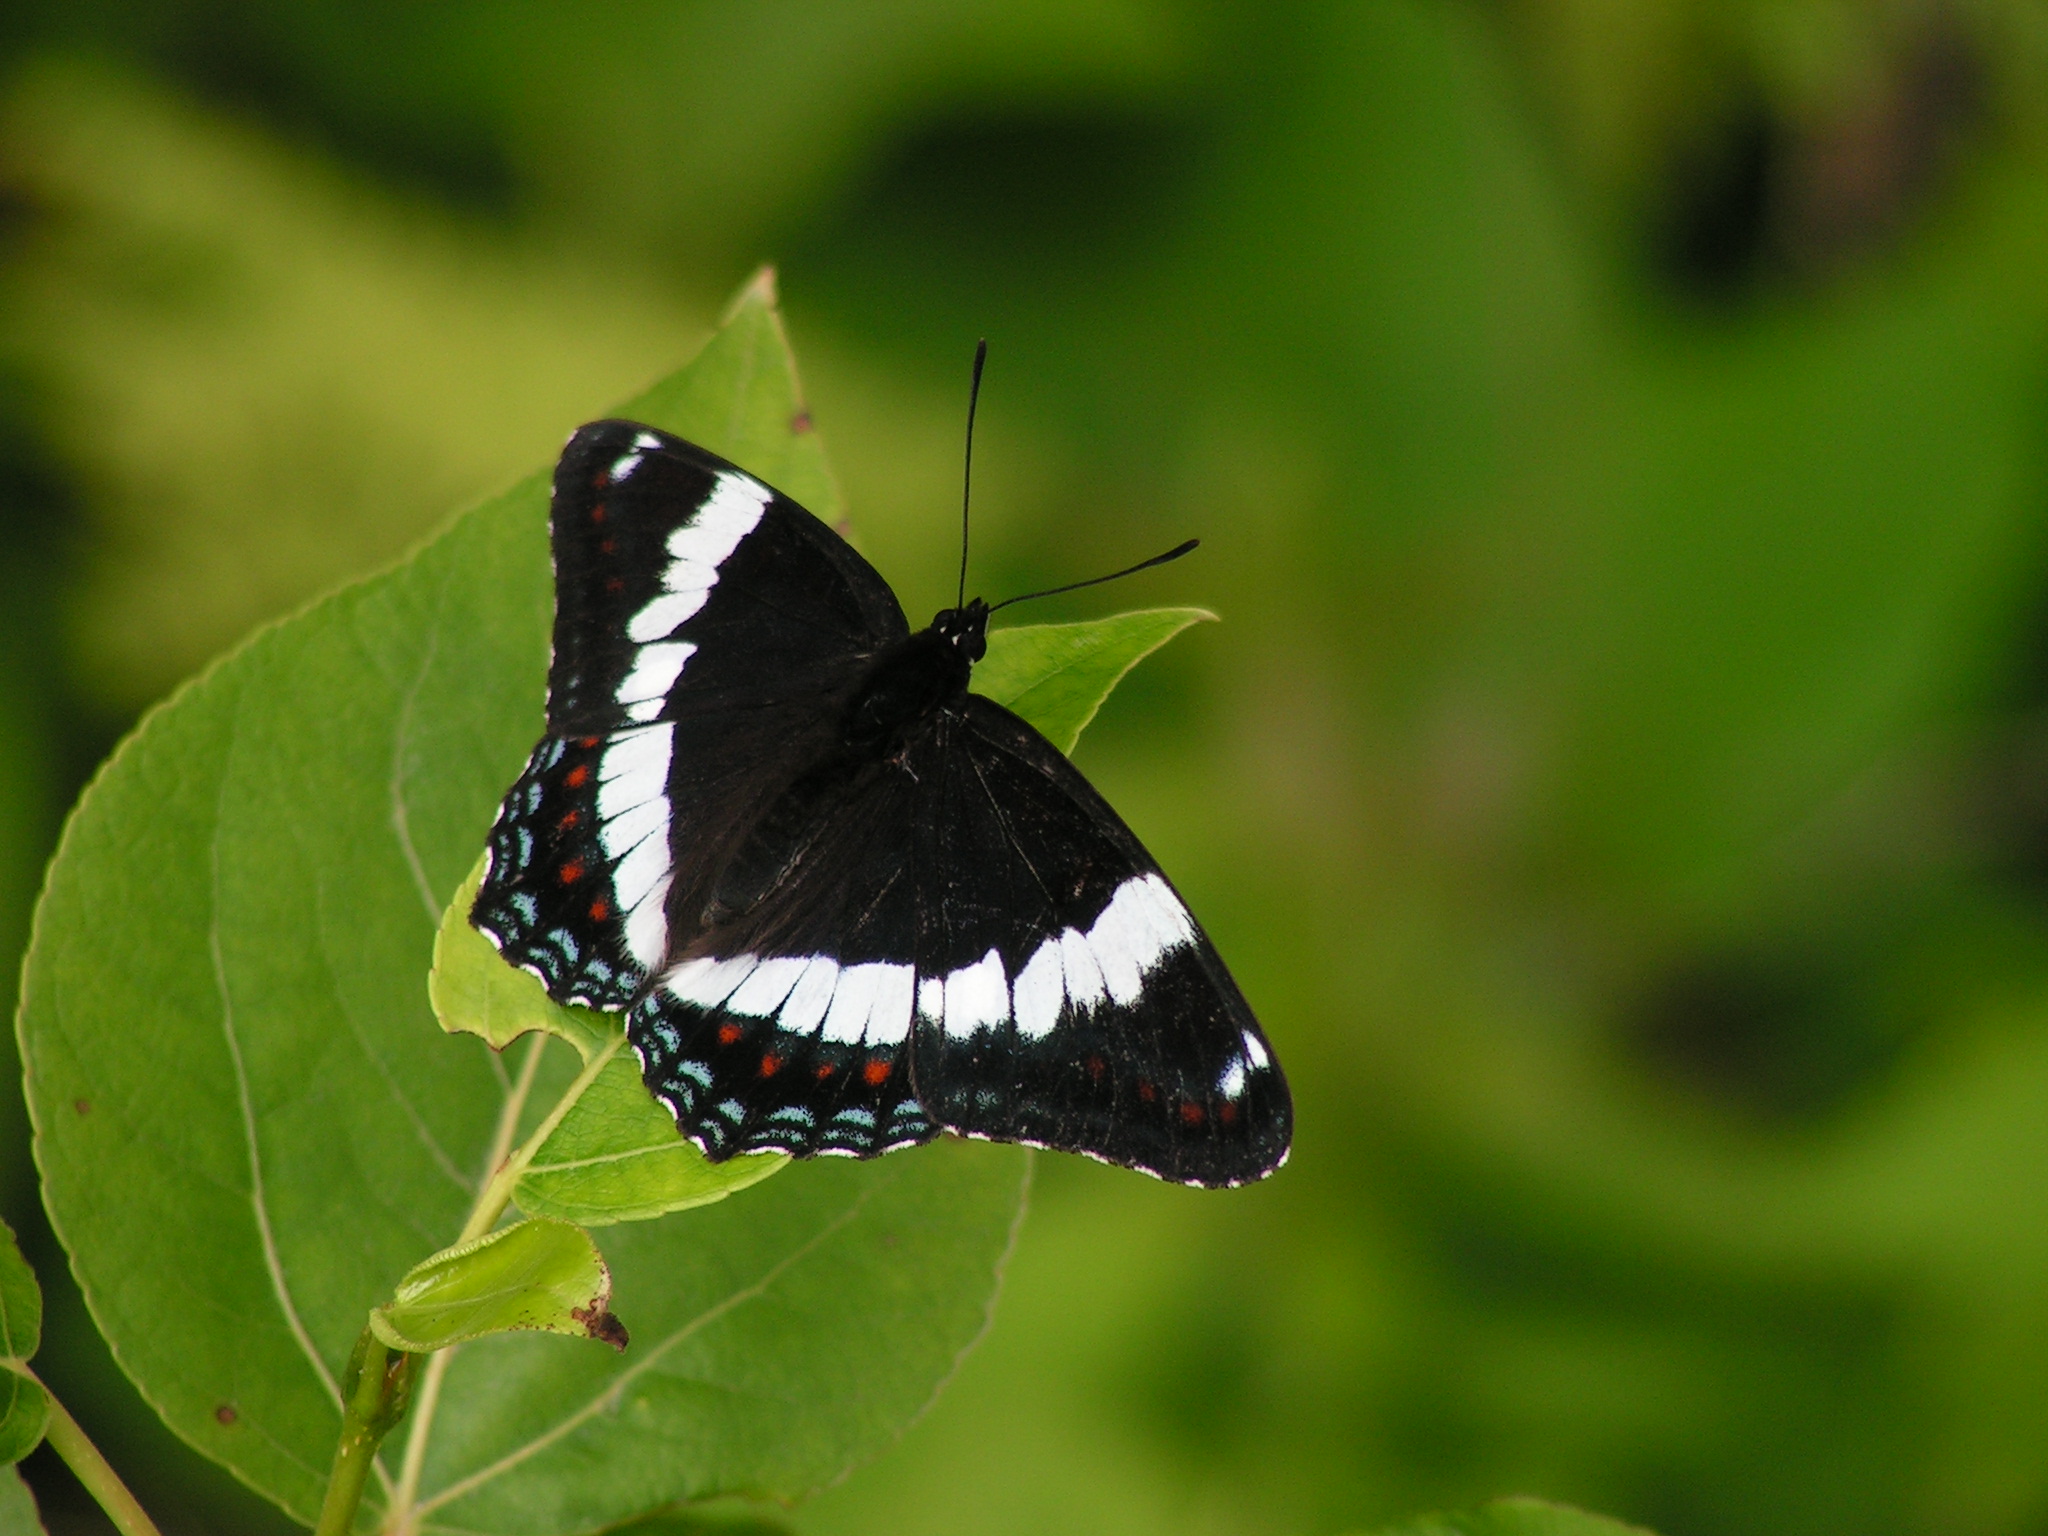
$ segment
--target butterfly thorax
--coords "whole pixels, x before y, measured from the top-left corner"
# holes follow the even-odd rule
[[[845,731],[848,746],[889,756],[916,724],[966,692],[972,666],[986,653],[987,603],[977,598],[963,607],[944,610],[937,614],[931,626],[896,643],[877,657],[849,709]]]

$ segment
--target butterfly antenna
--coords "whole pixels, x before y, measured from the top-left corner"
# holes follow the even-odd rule
[[[956,607],[965,607],[965,580],[968,556],[968,513],[971,490],[971,470],[974,421],[987,350],[987,343],[985,337],[978,342],[973,365],[966,436],[965,465],[963,480],[962,547]]]
[[[1180,558],[1198,547],[1199,540],[1191,538],[1172,549],[1114,573],[1037,592],[1030,593],[1007,599],[992,606],[990,612],[1024,601],[1073,591],[1109,582]]]

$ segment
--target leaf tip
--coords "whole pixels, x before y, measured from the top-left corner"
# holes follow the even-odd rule
[[[765,263],[753,273],[734,298],[721,324],[728,326],[738,314],[752,304],[758,304],[771,310],[777,309],[779,302],[777,268],[771,263]]]

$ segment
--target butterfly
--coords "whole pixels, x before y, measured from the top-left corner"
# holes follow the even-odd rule
[[[638,423],[608,419],[575,431],[554,475],[550,525],[557,593],[545,734],[501,806],[470,920],[509,961],[536,974],[556,1001],[621,1012],[650,1090],[712,1161],[761,1150],[871,1157],[951,1133],[1070,1151],[1186,1184],[1226,1187],[1265,1176],[1287,1157],[1292,1099],[1270,1045],[1214,948],[1146,849],[1064,755],[1018,715],[967,687],[985,647],[990,606],[979,598],[945,610],[915,634],[888,584],[848,543],[797,503],[707,450]]]

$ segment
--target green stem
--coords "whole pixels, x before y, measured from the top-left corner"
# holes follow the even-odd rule
[[[48,1403],[44,1437],[100,1506],[121,1536],[160,1536],[157,1527],[68,1410],[23,1362],[9,1361],[7,1367],[41,1386]]]
[[[480,1195],[456,1241],[457,1245],[488,1234],[509,1205],[515,1186],[539,1150],[625,1043],[624,1033],[615,1034],[601,1051],[596,1053],[527,1140],[498,1167]]]
[[[366,1328],[356,1345],[343,1384],[344,1422],[315,1536],[351,1536],[359,1504],[382,1440],[405,1415],[416,1356],[390,1350]]]
[[[536,1035],[517,1082],[508,1098],[493,1142],[492,1171],[456,1241],[457,1245],[490,1233],[509,1205],[516,1183],[547,1140],[625,1043],[622,1032],[594,1055],[541,1122],[516,1151],[508,1152],[519,1116],[535,1078],[547,1035]],[[397,1536],[412,1536],[417,1522],[416,1498],[428,1440],[451,1350],[441,1350],[429,1357],[420,1396],[420,1411],[411,1426],[398,1488],[386,1528]],[[328,1536],[324,1529],[315,1536]]]

